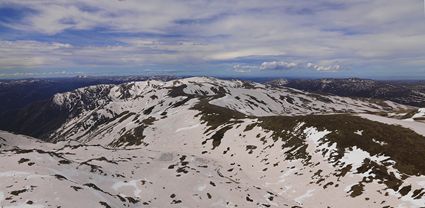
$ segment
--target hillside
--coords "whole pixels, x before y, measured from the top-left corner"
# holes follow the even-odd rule
[[[415,111],[417,109],[388,101],[321,95],[283,87],[277,88],[256,83],[199,77],[168,81],[153,81],[133,82],[117,85],[99,85],[82,88],[69,92],[57,94],[49,100],[21,111],[5,130],[40,137],[44,142],[2,132],[1,170],[3,179],[1,183],[4,198],[0,197],[0,204],[6,206],[27,203],[31,196],[31,204],[67,206],[73,199],[82,198],[80,203],[96,206],[166,207],[282,207],[286,206],[317,207],[416,207],[425,205],[425,191],[424,183],[425,167],[421,158],[425,157],[425,138],[423,134],[408,127],[397,126],[367,118],[362,115],[381,114],[404,111]],[[67,196],[63,202],[56,202],[53,196],[37,195],[42,190],[46,190],[51,186],[42,180],[47,180],[58,188],[57,197]]]

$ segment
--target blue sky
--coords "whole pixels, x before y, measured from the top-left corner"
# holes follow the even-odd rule
[[[74,0],[1,0],[0,5],[0,78],[91,75],[148,75],[159,74],[182,75],[201,75],[243,77],[357,77],[384,79],[425,79],[425,16],[423,0],[276,0],[172,0]]]

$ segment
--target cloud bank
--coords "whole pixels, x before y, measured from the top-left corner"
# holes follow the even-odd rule
[[[186,68],[190,65],[198,67],[206,73],[216,73],[212,69],[220,71],[228,67],[237,73],[243,71],[247,73],[255,70],[246,68],[247,65],[259,65],[266,73],[275,73],[280,70],[293,69],[304,67],[318,72],[331,71],[342,71],[343,66],[349,65],[350,69],[357,70],[365,74],[372,72],[392,74],[403,70],[403,74],[416,74],[424,72],[425,48],[425,29],[423,11],[423,1],[376,0],[372,1],[360,0],[275,1],[247,0],[223,1],[192,0],[184,1],[158,0],[137,1],[85,0],[68,1],[64,0],[2,0],[0,7],[0,70],[10,70],[21,68],[55,67],[66,68],[103,67],[107,66],[144,68],[148,66]],[[269,60],[295,60],[290,62],[274,61]],[[235,68],[236,63],[241,65]]]
[[[291,62],[277,61],[274,61],[270,62],[264,62],[260,65],[260,69],[263,70],[281,70],[281,69],[285,70],[294,68],[298,66],[298,64],[296,63]]]
[[[267,62],[263,62],[258,68],[261,70],[280,70],[301,69],[311,69],[316,71],[335,72],[342,70],[343,68],[341,65],[337,64],[324,65],[318,64],[314,64],[309,62],[307,63],[301,63],[282,61],[271,61]]]
[[[311,63],[307,63],[307,68],[313,69],[319,71],[327,71],[331,72],[340,71],[342,68],[342,66],[337,64],[333,65],[320,65]]]

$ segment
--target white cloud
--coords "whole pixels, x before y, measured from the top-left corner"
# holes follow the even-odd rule
[[[0,4],[9,5],[15,5],[32,9],[35,13],[27,16],[23,21],[12,24],[15,28],[39,32],[50,35],[56,34],[68,29],[76,29],[80,30],[101,27],[105,27],[117,31],[140,32],[164,32],[165,28],[171,26],[176,19],[181,18],[190,18],[192,14],[189,5],[167,0],[157,1],[153,0],[139,1],[120,1],[100,0],[96,1],[90,0],[77,0],[75,1],[55,0],[19,1],[13,0],[4,0]]]
[[[243,73],[253,72],[252,71],[258,68],[257,66],[249,65],[245,65],[237,64],[233,66],[233,70],[236,72]]]
[[[63,65],[64,61],[62,58],[70,55],[70,49],[72,49],[72,46],[68,44],[56,43],[58,42],[47,43],[35,41],[0,41],[0,68],[8,69],[13,68],[27,68],[58,64]]]
[[[262,70],[282,70],[297,69],[301,69],[305,68],[314,70],[319,71],[324,71],[333,72],[342,70],[344,68],[339,64],[333,64],[328,62],[330,61],[321,61],[325,64],[314,64],[310,62],[298,62],[276,61],[272,61],[268,62],[264,62],[258,67]]]
[[[310,63],[308,63],[306,64],[307,68],[312,69],[319,71],[324,71],[333,72],[342,70],[342,66],[338,64],[330,65],[321,65]]]
[[[298,66],[298,64],[293,62],[277,61],[272,61],[270,62],[264,62],[260,65],[260,69],[263,70],[285,70],[294,68]]]

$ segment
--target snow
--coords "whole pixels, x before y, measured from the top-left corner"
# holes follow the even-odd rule
[[[200,124],[196,124],[188,127],[184,127],[180,128],[175,131],[177,134],[177,132],[184,131],[196,128],[200,126]]]
[[[141,192],[142,192],[140,188],[136,185],[141,182],[139,181],[141,180],[132,180],[130,181],[124,181],[126,182],[121,181],[114,183],[112,187],[115,191],[119,191],[120,188],[127,187],[132,187],[134,190],[133,195],[137,197],[138,196],[140,196]]]
[[[421,118],[425,118],[425,108],[420,108],[418,109],[417,109],[415,114],[413,116],[409,118],[403,119],[405,121],[413,121],[414,123],[415,119]]]
[[[64,99],[63,95],[59,94],[55,94],[53,97],[53,102],[60,106],[64,104]]]
[[[391,189],[388,190],[389,195],[391,195],[399,198],[401,202],[397,207],[398,208],[402,208],[419,207],[424,207],[425,203],[423,199],[414,199],[410,194],[403,196],[399,193]],[[407,203],[402,203],[402,202],[406,202]]]
[[[307,123],[304,122],[299,122],[294,129],[295,132],[299,130],[299,129]],[[304,133],[306,133],[305,131]]]
[[[354,147],[353,150],[346,150],[346,151],[343,157],[340,161],[346,164],[352,164],[354,170],[361,166],[363,163],[363,162],[365,159],[370,157],[370,154],[356,147]]]
[[[354,132],[356,134],[362,136],[363,134],[363,130],[358,130]]]
[[[290,169],[286,171],[285,170],[284,175],[283,173],[280,177],[280,180],[277,182],[281,183],[285,182],[287,177],[289,176],[296,172],[298,170],[296,169]]]
[[[23,204],[15,205],[4,206],[1,208],[45,208],[45,206],[41,205],[36,205],[34,204],[30,205],[22,203]]]
[[[325,136],[331,132],[327,130],[323,131],[319,131],[314,127],[309,127],[304,130],[304,134],[306,134],[306,138],[314,143],[314,144],[319,145],[320,142],[318,141],[320,140]]]
[[[295,201],[299,203],[303,203],[304,200],[308,198],[313,196],[313,191],[314,193],[315,189],[310,189],[308,190],[302,195],[294,199]]]
[[[4,172],[0,172],[0,177],[10,177],[25,176],[32,175],[28,172],[14,171],[8,171]]]
[[[416,114],[412,116],[412,118],[416,118],[423,117],[425,116],[425,108],[421,108],[419,109],[418,109]]]
[[[384,156],[372,156],[367,152],[355,146],[351,149],[346,148],[344,155],[340,160],[341,162],[347,164],[345,165],[351,164],[352,166],[352,170],[356,170],[358,167],[362,166],[365,159],[369,159],[378,163],[378,164],[385,160],[389,158],[390,157]]]
[[[381,141],[379,141],[373,138],[372,141],[382,146],[386,145],[388,143]]]
[[[201,192],[205,190],[207,186],[208,185],[204,184],[200,186],[199,185],[197,190]]]

